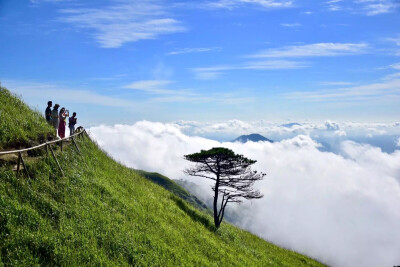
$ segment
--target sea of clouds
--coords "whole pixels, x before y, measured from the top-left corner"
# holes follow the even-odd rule
[[[90,134],[106,152],[127,166],[138,169],[159,172],[173,179],[182,179],[196,185],[195,190],[199,198],[207,202],[212,196],[209,181],[200,178],[188,177],[181,171],[190,165],[184,160],[183,155],[218,146],[224,146],[257,161],[253,168],[267,173],[266,178],[255,185],[264,195],[263,199],[245,202],[239,206],[232,205],[227,207],[235,216],[234,220],[237,225],[252,232],[273,243],[305,254],[333,266],[392,266],[400,264],[400,127],[400,123],[378,124],[324,122],[320,124],[298,123],[281,125],[262,121],[251,123],[234,120],[229,122],[213,123],[183,122],[163,123],[143,121],[130,125],[99,126],[90,128]],[[221,140],[232,140],[240,134],[260,133],[276,142],[241,143],[223,142]]]

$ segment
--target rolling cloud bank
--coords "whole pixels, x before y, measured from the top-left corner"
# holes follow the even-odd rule
[[[253,168],[267,173],[266,178],[255,185],[265,196],[261,200],[246,201],[238,207],[233,205],[226,208],[236,213],[235,223],[239,226],[246,229],[271,242],[313,257],[327,264],[335,266],[392,266],[400,264],[400,133],[400,123],[384,124],[337,123],[328,121],[323,124],[291,123],[284,125],[275,125],[262,122],[247,123],[236,120],[217,124],[190,122],[160,123],[144,121],[131,125],[99,126],[90,128],[90,134],[104,150],[116,159],[129,167],[162,173],[173,179],[182,179],[197,184],[196,192],[203,192],[198,196],[206,201],[213,196],[208,181],[202,178],[186,177],[182,170],[190,164],[183,159],[183,155],[218,146],[224,146],[257,161]],[[277,142],[242,143],[221,142],[251,132],[260,133]]]

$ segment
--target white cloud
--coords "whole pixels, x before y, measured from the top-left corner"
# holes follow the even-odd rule
[[[238,8],[243,6],[246,5],[250,5],[261,6],[261,7],[270,9],[271,8],[286,8],[293,7],[293,1],[289,1],[285,0],[286,1],[278,0],[220,0],[216,1],[212,1],[208,2],[203,7],[215,9],[219,8],[228,9]]]
[[[299,23],[281,23],[280,25],[284,27],[288,27],[290,28],[303,26]]]
[[[332,0],[324,2],[327,6],[328,10],[333,11],[347,11],[352,13],[357,14],[361,13],[368,16],[372,16],[395,12],[398,7],[400,7],[399,3],[395,1],[391,0],[357,0],[351,1]]]
[[[62,98],[63,101],[71,103],[93,104],[101,106],[120,107],[128,107],[134,105],[134,102],[127,100],[111,96],[102,95],[96,92],[89,90],[78,90],[69,88],[55,84],[50,83],[28,82],[21,82],[15,81],[7,80],[3,83],[8,89],[15,93],[23,95],[24,98],[29,98],[31,102],[33,98],[34,99],[40,99],[42,102],[45,95],[47,99],[58,99]]]
[[[400,37],[396,37],[398,38],[387,38],[387,40],[393,42],[398,46],[400,46]]]
[[[108,48],[114,48],[122,46],[125,43],[148,39],[154,39],[163,34],[170,34],[186,30],[177,19],[169,17],[163,6],[147,1],[122,1],[111,6],[99,8],[73,8],[60,10],[63,15],[60,20],[64,22],[69,23],[78,28],[90,29],[94,31],[94,36],[101,47]]]
[[[338,123],[330,121],[331,120],[327,120],[325,123],[326,129],[331,131],[335,131],[340,130],[340,127]]]
[[[144,91],[149,93],[160,94],[174,94],[181,93],[180,91],[164,89],[164,87],[172,83],[173,83],[173,81],[165,80],[143,80],[141,81],[137,81],[123,87],[124,88],[125,88]]]
[[[370,127],[368,128],[367,128],[369,132],[373,133],[375,135],[382,135],[387,134],[387,131],[384,129],[378,129],[374,127]]]
[[[219,47],[211,47],[209,48],[186,48],[180,49],[167,53],[167,55],[177,55],[181,54],[196,53],[200,53],[214,51],[219,51],[222,49]]]
[[[331,11],[339,11],[343,9],[338,5],[329,5],[328,9]]]
[[[377,15],[394,12],[400,5],[394,1],[390,0],[359,0],[355,2],[358,3],[362,5],[362,9],[365,11],[366,15],[371,16]]]
[[[341,136],[342,137],[347,135],[345,131],[342,130],[338,130],[334,132],[336,134],[334,135]]]
[[[352,102],[371,100],[375,99],[393,101],[400,98],[400,79],[389,79],[382,82],[358,86],[339,88],[334,89],[330,90],[323,90],[304,92],[294,92],[286,94],[286,98],[299,100],[300,99],[310,101],[321,101],[344,100],[350,101]],[[388,77],[391,78],[397,78],[395,77]]]
[[[331,0],[329,1],[324,2],[327,4],[332,4],[336,3],[343,2],[343,0]]]
[[[195,77],[198,79],[202,79],[206,80],[210,79],[214,79],[221,75],[226,71],[243,70],[273,70],[294,69],[298,69],[306,67],[307,63],[295,61],[283,60],[267,60],[265,61],[256,61],[246,62],[239,65],[223,65],[207,67],[192,68],[191,70],[195,73]]]
[[[224,73],[221,71],[214,71],[212,68],[211,70],[204,68],[195,68],[191,70],[194,71],[195,75],[195,78],[201,80],[212,80],[217,78]]]
[[[173,83],[173,81],[165,80],[145,80],[141,81],[137,81],[123,87],[124,88],[143,91],[147,93],[157,95],[157,96],[149,99],[150,102],[164,103],[179,102],[206,103],[214,102],[220,104],[240,104],[252,102],[256,99],[252,98],[254,97],[240,96],[232,94],[227,94],[223,95],[215,93],[206,95],[187,90],[166,89],[164,88]]]
[[[256,61],[248,62],[243,65],[238,69],[245,69],[264,70],[270,70],[291,69],[297,69],[306,67],[308,64],[303,62],[284,60],[268,60],[264,61]]]
[[[253,133],[257,133],[275,141],[279,141],[283,139],[292,138],[297,135],[308,135],[318,139],[324,139],[324,143],[332,139],[335,141],[335,136],[340,133],[334,131],[341,131],[345,132],[347,137],[357,140],[365,136],[369,133],[376,135],[400,136],[400,123],[366,123],[344,122],[335,122],[328,120],[322,123],[306,121],[301,121],[285,123],[273,122],[264,120],[252,121],[243,121],[235,119],[226,121],[210,122],[184,121],[177,121],[172,124],[180,129],[184,133],[190,136],[195,135],[223,141],[236,139],[239,135],[245,135]]]
[[[333,82],[321,82],[318,84],[329,86],[342,86],[353,85],[353,83],[351,82],[344,82],[340,81],[337,81]]]
[[[222,143],[204,138],[187,136],[175,125],[149,122],[139,122],[134,125],[99,126],[90,129],[90,133],[100,146],[114,157],[130,167],[159,172],[175,179],[182,178],[198,183],[198,188],[202,188],[206,198],[212,197],[209,185],[205,180],[187,177],[181,171],[189,164],[182,157],[186,154],[217,146],[224,146],[257,161],[255,168],[268,174],[265,180],[257,183],[256,187],[264,193],[264,198],[250,202],[245,202],[241,207],[229,206],[228,210],[235,210],[241,219],[237,223],[243,227],[272,242],[290,249],[306,254],[332,266],[394,266],[400,262],[400,229],[398,225],[400,218],[400,150],[390,154],[384,153],[378,148],[347,141],[341,143],[341,152],[337,154],[318,151],[318,144],[309,137],[303,135],[273,143]],[[231,122],[247,129],[249,124],[237,122]],[[357,127],[358,124],[348,124],[352,126]]]
[[[38,4],[42,2],[49,2],[53,3],[62,2],[67,2],[72,0],[31,0],[29,1],[33,4]]]
[[[396,146],[399,147],[400,147],[400,136],[396,141]]]
[[[383,80],[392,80],[400,78],[400,72],[394,72],[396,73],[391,73],[383,77]],[[388,66],[389,69],[392,69],[396,71],[400,71],[400,62],[396,63],[395,63]]]
[[[256,58],[276,58],[299,57],[316,57],[335,56],[356,55],[361,54],[366,52],[368,48],[368,45],[364,43],[316,43],[312,44],[293,46],[288,46],[280,48],[273,48],[267,49],[256,54],[249,56]]]
[[[390,65],[390,67],[396,70],[400,70],[400,62]]]
[[[398,73],[392,73],[387,75],[382,78],[385,80],[387,80],[400,79],[400,72],[396,72]]]

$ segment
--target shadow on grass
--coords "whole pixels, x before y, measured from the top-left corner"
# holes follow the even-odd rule
[[[171,196],[171,199],[174,200],[178,207],[182,210],[195,221],[202,223],[208,230],[214,232],[217,230],[213,223],[210,220],[206,215],[202,214],[198,211],[194,210],[194,208],[192,207],[185,201],[180,198],[175,196]]]

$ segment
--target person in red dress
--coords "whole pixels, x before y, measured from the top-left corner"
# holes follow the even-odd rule
[[[65,108],[64,107],[60,110],[59,117],[59,123],[58,134],[60,138],[64,138],[65,136],[66,116],[67,118],[68,114],[65,112]]]

